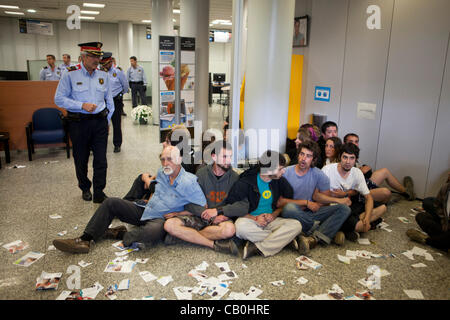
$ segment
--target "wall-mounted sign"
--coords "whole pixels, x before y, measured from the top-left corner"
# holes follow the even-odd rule
[[[330,100],[331,91],[330,87],[326,87],[316,86],[315,89],[314,100],[329,102]]]
[[[53,23],[49,22],[44,22],[36,20],[23,19],[19,19],[19,29],[20,33],[37,34],[44,35],[53,36]]]

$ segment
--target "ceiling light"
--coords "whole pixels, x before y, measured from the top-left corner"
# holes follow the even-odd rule
[[[24,15],[24,13],[22,12],[17,12],[7,11],[3,11],[7,14],[16,15]]]
[[[0,5],[0,8],[11,9],[19,9],[19,8],[18,6],[4,5]]]
[[[176,22],[176,19],[173,19],[173,22]]]
[[[106,7],[105,6],[105,4],[88,3],[83,3],[83,6],[86,7],[102,8]]]
[[[142,20],[143,23],[150,23],[153,21],[151,20]]]
[[[34,9],[28,9],[27,12],[32,13],[36,13],[36,10]]]
[[[179,9],[173,9],[173,13],[180,14],[181,10]]]
[[[97,15],[101,12],[97,11],[81,10],[80,13],[85,14]]]
[[[79,19],[86,20],[94,20],[95,18],[96,17],[86,16],[79,16]]]

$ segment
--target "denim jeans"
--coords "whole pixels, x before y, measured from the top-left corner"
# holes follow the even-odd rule
[[[311,235],[328,244],[330,244],[335,235],[339,230],[342,225],[350,215],[351,210],[348,206],[340,204],[321,207],[317,212],[313,212],[308,209],[304,211],[301,206],[289,202],[283,209],[281,216],[285,218],[297,219],[302,225],[303,232],[307,235]]]

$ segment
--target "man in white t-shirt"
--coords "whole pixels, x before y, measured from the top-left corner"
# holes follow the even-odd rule
[[[375,227],[374,222],[381,223],[381,217],[387,210],[385,204],[373,209],[374,202],[366,183],[364,175],[361,170],[355,167],[359,154],[359,148],[355,145],[351,143],[347,143],[341,147],[340,162],[327,165],[321,169],[330,178],[330,188],[333,197],[343,198],[353,196],[358,193],[364,196],[365,200],[364,204],[354,201],[350,207],[352,210],[351,214],[340,229],[345,233],[347,239],[355,241],[359,238],[359,232],[367,232]]]

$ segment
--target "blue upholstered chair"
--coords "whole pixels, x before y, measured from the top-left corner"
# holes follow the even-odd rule
[[[29,161],[32,161],[32,154],[34,151],[35,144],[48,144],[65,143],[66,145],[67,158],[70,158],[70,151],[69,140],[66,128],[64,124],[62,112],[55,108],[42,108],[37,110],[33,113],[32,120],[26,127],[27,144]]]

